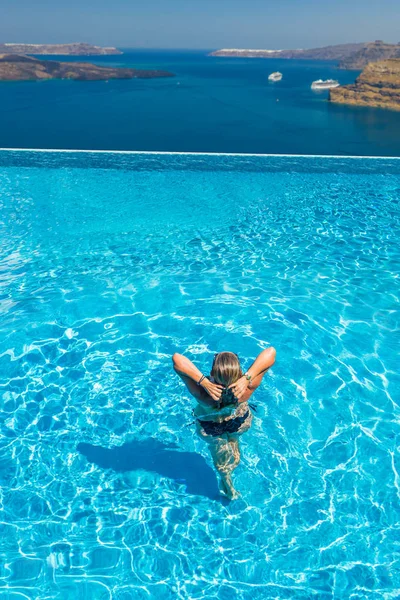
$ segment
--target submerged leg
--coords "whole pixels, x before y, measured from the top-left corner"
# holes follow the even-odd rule
[[[231,499],[235,499],[239,495],[233,484],[231,474],[233,470],[238,464],[232,449],[232,445],[225,438],[217,438],[209,443],[211,455],[215,466],[221,478],[221,485],[223,493],[227,495]]]
[[[234,461],[232,469],[233,471],[239,465],[241,457],[240,452],[239,439],[235,437],[235,438],[230,437],[229,439],[229,443],[231,447],[232,452],[234,459]]]

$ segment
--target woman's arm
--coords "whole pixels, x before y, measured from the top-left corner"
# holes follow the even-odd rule
[[[174,371],[181,377],[189,391],[197,400],[208,405],[215,406],[217,401],[219,401],[223,387],[219,385],[212,383],[208,378],[204,377],[200,370],[186,357],[177,353],[175,353],[172,358]],[[202,380],[200,385],[196,383]]]
[[[247,401],[254,391],[260,384],[264,375],[267,371],[275,362],[276,352],[275,348],[271,347],[270,348],[263,350],[257,357],[251,366],[247,371],[246,375],[250,377],[250,380],[245,376],[241,377],[237,382],[228,387],[232,389],[234,394],[240,402]]]

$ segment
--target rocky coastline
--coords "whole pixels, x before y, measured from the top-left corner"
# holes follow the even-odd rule
[[[84,81],[106,80],[113,79],[149,78],[168,77],[172,77],[175,75],[167,71],[151,70],[140,70],[128,68],[101,67],[90,63],[80,62],[63,62],[48,60],[42,60],[27,56],[11,54],[0,54],[0,81],[32,81],[58,79],[66,79]]]
[[[235,57],[275,59],[277,58],[286,59],[317,60],[323,60],[338,61],[338,69],[355,70],[361,70],[369,63],[392,58],[400,58],[400,44],[389,44],[377,39],[375,42],[334,45],[320,48],[306,49],[261,50],[257,49],[222,49],[211,53],[210,56],[219,57]]]
[[[223,49],[210,53],[210,56],[219,57],[235,57],[258,58],[264,58],[268,59],[272,58],[293,59],[320,60],[336,60],[338,61],[350,56],[366,45],[362,43],[356,44],[343,44],[319,48],[307,49],[285,49],[279,50],[257,49]]]
[[[16,54],[51,55],[119,55],[123,53],[120,50],[114,47],[104,47],[83,43],[57,44],[30,44],[4,43],[0,45],[0,54]]]
[[[390,59],[368,64],[356,80],[354,84],[342,86],[330,90],[330,101],[339,104],[383,108],[400,111],[400,59]]]

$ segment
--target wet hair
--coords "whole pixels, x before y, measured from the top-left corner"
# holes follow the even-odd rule
[[[225,388],[222,393],[220,402],[220,406],[222,407],[233,404],[237,404],[237,400],[232,391],[227,387],[229,386],[237,381],[243,375],[237,354],[230,352],[220,352],[214,356],[214,359],[211,371],[211,375],[216,383],[221,385]]]

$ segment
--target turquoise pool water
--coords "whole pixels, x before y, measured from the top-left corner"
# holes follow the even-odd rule
[[[399,334],[400,204],[400,160],[184,155],[15,152],[0,152],[0,599],[121,600],[312,598],[390,599],[399,597],[400,418]],[[272,344],[278,349],[277,363],[254,398],[258,408],[251,431],[242,438],[243,460],[234,477],[242,498],[230,504],[221,499],[206,447],[193,435],[192,402],[171,369],[171,353],[184,351],[206,371],[216,350],[231,349],[239,354],[246,368],[260,350]]]

